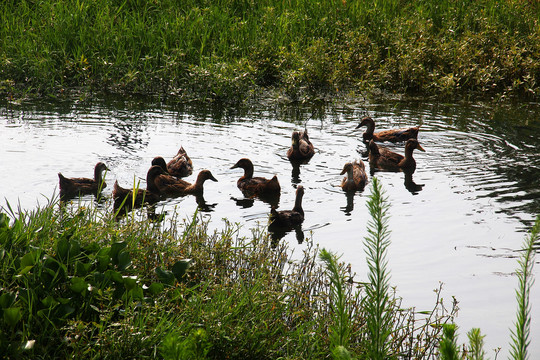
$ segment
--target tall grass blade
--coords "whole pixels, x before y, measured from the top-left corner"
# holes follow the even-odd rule
[[[518,288],[516,291],[516,298],[518,303],[518,307],[516,317],[515,327],[512,331],[511,355],[514,360],[523,360],[528,359],[528,353],[531,317],[530,316],[530,304],[529,300],[530,290],[534,282],[533,275],[533,269],[535,253],[534,244],[540,239],[540,214],[536,219],[529,236],[525,239],[521,256],[518,261],[519,267],[517,271],[518,279]]]
[[[366,312],[366,319],[369,338],[368,344],[368,358],[375,360],[388,359],[390,350],[390,337],[392,326],[392,316],[389,291],[389,274],[387,270],[386,250],[390,244],[387,213],[389,208],[387,200],[377,178],[373,178],[371,193],[367,205],[371,218],[368,222],[368,234],[364,240],[365,251],[367,256],[367,263],[369,270],[368,277],[369,281],[366,287],[366,296],[363,301]]]

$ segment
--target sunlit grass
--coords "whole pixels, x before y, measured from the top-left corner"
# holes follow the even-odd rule
[[[540,50],[538,23],[540,8],[537,2],[523,1],[390,1],[302,0],[277,2],[268,0],[173,1],[33,1],[2,1],[0,12],[3,20],[0,24],[0,93],[21,95],[27,92],[57,95],[75,89],[169,96],[179,99],[243,100],[263,89],[274,89],[294,100],[309,95],[354,89],[361,91],[377,88],[394,92],[433,94],[466,94],[539,96],[538,54]]]

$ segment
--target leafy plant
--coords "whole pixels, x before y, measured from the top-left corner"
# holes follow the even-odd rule
[[[457,326],[454,324],[443,324],[443,337],[440,343],[440,360],[460,360],[460,354],[459,349],[457,343],[457,334],[456,336]]]
[[[511,354],[514,360],[523,360],[528,358],[528,348],[530,341],[530,324],[531,320],[530,313],[530,301],[529,303],[530,289],[533,284],[533,269],[535,253],[535,243],[539,240],[540,234],[540,216],[538,216],[531,230],[530,234],[524,241],[522,253],[518,262],[520,266],[517,272],[519,284],[516,293],[516,298],[518,305],[516,316],[515,328],[512,331],[512,348]]]

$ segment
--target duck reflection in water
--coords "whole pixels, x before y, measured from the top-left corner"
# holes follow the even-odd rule
[[[203,194],[198,194],[194,196],[199,209],[202,212],[210,212],[214,211],[215,206],[216,208],[217,203],[207,203],[205,199]]]
[[[304,239],[304,235],[301,226],[304,220],[304,212],[302,206],[302,200],[304,193],[304,187],[300,184],[296,190],[295,204],[292,210],[283,210],[279,211],[274,207],[271,208],[268,231],[272,234],[273,241],[277,241],[290,231],[295,230],[298,242],[302,243]]]
[[[426,184],[419,184],[415,183],[412,176],[415,171],[416,170],[403,169],[404,177],[404,184],[407,190],[413,194],[413,195],[417,195],[423,188]]]
[[[289,228],[285,228],[277,226],[270,224],[268,228],[268,231],[270,235],[272,240],[271,244],[272,248],[276,248],[278,246],[279,242],[285,235],[294,230],[295,234],[298,244],[302,244],[304,240],[305,236],[301,225],[297,225],[293,227]]]

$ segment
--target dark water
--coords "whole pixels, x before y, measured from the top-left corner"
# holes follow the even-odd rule
[[[279,209],[292,209],[296,184],[302,184],[306,188],[303,205],[306,213],[301,233],[291,232],[283,238],[297,253],[311,241],[342,255],[342,260],[351,263],[361,279],[367,272],[362,242],[368,217],[365,204],[370,188],[349,198],[339,187],[342,178],[339,174],[345,162],[363,158],[365,147],[360,140],[361,132],[354,129],[363,115],[368,114],[376,120],[378,129],[422,125],[419,140],[426,152],[416,151],[417,171],[408,179],[401,173],[376,172],[390,203],[392,239],[388,260],[393,284],[406,305],[429,310],[435,301],[434,289],[444,282],[443,295],[449,306],[452,295],[459,300],[461,309],[456,320],[462,336],[473,327],[479,327],[486,336],[486,350],[493,359],[492,348],[503,347],[498,358],[506,358],[516,309],[514,290],[517,286],[515,271],[520,248],[529,226],[540,211],[540,124],[538,104],[520,104],[509,106],[390,101],[375,103],[351,103],[346,106],[310,107],[262,106],[241,110],[209,106],[205,108],[186,107],[178,108],[148,103],[111,101],[94,103],[55,103],[3,104],[0,115],[0,174],[0,203],[30,209],[45,203],[58,189],[58,171],[67,176],[91,176],[96,161],[103,161],[110,167],[104,196],[110,196],[115,179],[125,188],[139,181],[142,187],[152,158],[159,155],[170,159],[182,144],[192,158],[195,170],[187,180],[193,181],[200,169],[210,169],[219,181],[205,183],[203,216],[209,220],[211,229],[222,229],[225,219],[242,224],[242,231],[248,236],[252,227],[266,224],[270,206],[262,201],[245,199],[235,185],[243,170],[229,168],[240,158],[249,157],[255,165],[255,176],[278,177],[282,187]],[[307,127],[317,152],[309,163],[294,170],[286,157],[292,130]],[[540,286],[537,282],[531,293],[532,313],[531,358],[540,358]],[[165,200],[157,205],[156,212],[191,217],[197,206],[194,196]],[[404,144],[388,146],[402,153]]]

